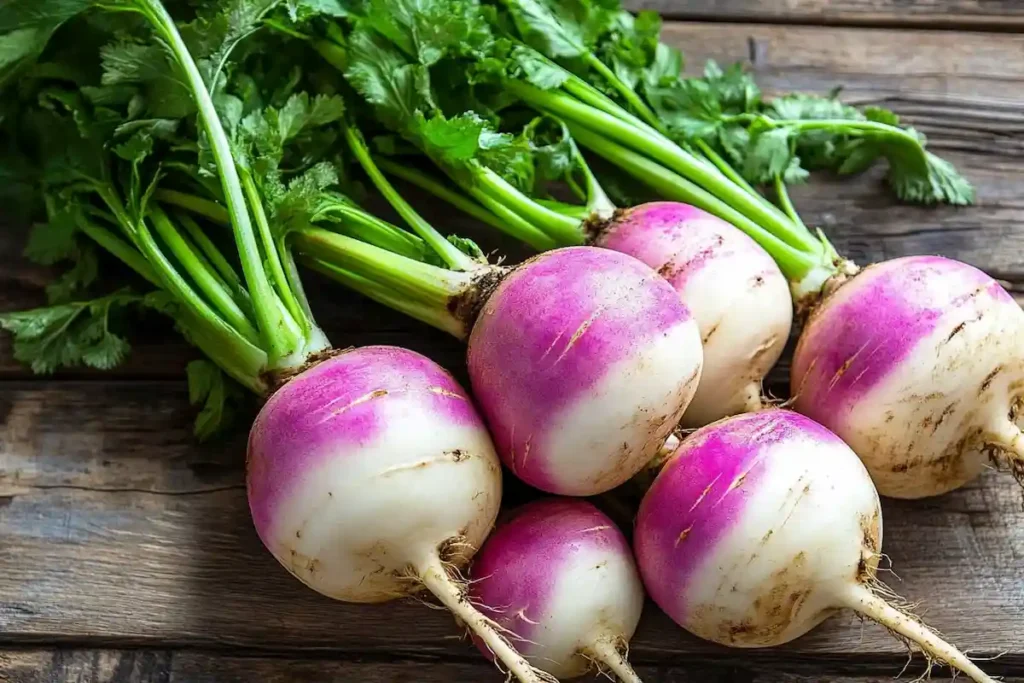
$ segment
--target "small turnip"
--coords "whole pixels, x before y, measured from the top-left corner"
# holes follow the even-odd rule
[[[471,570],[470,596],[479,609],[510,635],[511,642],[534,666],[558,678],[573,678],[597,667],[615,674],[623,683],[639,683],[640,679],[622,655],[640,619],[645,594],[628,542],[613,522],[589,502],[571,499],[545,499],[524,505],[494,531],[474,560]],[[478,645],[487,653],[487,645],[478,639]]]

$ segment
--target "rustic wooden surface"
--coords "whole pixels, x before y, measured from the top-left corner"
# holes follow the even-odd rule
[[[1024,5],[1018,0],[685,0],[626,0],[625,4],[632,10],[655,10],[667,17],[679,20],[728,21],[747,21],[823,25],[887,26],[960,29],[969,28],[983,28],[994,31],[1012,31],[1024,26]]]
[[[444,614],[412,602],[370,607],[335,604],[301,587],[262,549],[247,517],[243,484],[244,435],[205,446],[193,444],[182,369],[194,354],[155,319],[127,364],[114,373],[62,372],[52,378],[35,378],[10,359],[9,341],[0,335],[0,681],[15,683],[250,683],[501,681]],[[848,100],[889,105],[930,136],[933,148],[954,161],[978,186],[979,205],[966,210],[907,208],[888,199],[877,171],[849,183],[821,179],[794,194],[805,218],[824,227],[841,251],[863,263],[907,254],[942,253],[983,267],[1024,297],[1024,38],[990,22],[1024,20],[1024,6],[1014,1],[748,0],[646,0],[694,18],[761,21],[672,23],[666,30],[696,68],[707,58],[751,61],[761,83],[770,89],[824,91],[844,83]],[[1024,514],[1019,491],[1008,478],[992,472],[961,491],[931,502],[885,502],[885,549],[901,579],[885,577],[908,600],[921,601],[926,620],[978,657],[1000,656],[985,666],[1010,682],[1024,683]],[[842,615],[786,648],[738,652],[704,644],[682,632],[650,605],[631,651],[647,683],[720,682],[741,683],[879,683],[901,672],[906,651],[879,628]],[[392,343],[415,348],[461,374],[461,349],[454,341],[355,297],[325,296],[315,301],[318,317],[337,344]],[[19,262],[21,234],[0,230],[0,311],[39,304],[49,272]],[[802,25],[816,22],[885,24],[912,18],[941,30]],[[905,674],[909,681],[924,670],[917,657]]]

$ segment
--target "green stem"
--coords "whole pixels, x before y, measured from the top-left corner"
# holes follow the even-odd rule
[[[262,349],[241,339],[226,337],[206,320],[190,309],[183,308],[174,313],[177,324],[190,342],[231,377],[259,396],[265,396],[268,392],[268,388],[262,378],[262,374],[267,365],[268,357]]]
[[[383,159],[378,159],[377,164],[386,172],[401,178],[443,200],[467,214],[531,246],[539,251],[546,251],[559,246],[552,238],[529,221],[494,198],[478,186],[468,185],[464,187],[470,198],[453,191],[418,170]]]
[[[349,146],[358,161],[378,190],[418,236],[422,238],[451,269],[462,271],[469,271],[479,268],[480,264],[458,249],[426,221],[394,188],[375,164],[360,133],[350,126],[344,125],[343,130]]]
[[[227,347],[242,350],[249,349],[243,356],[258,348],[251,343],[238,331],[226,322],[193,290],[191,286],[176,270],[171,262],[163,253],[143,220],[138,222],[137,229],[142,252],[148,262],[154,266],[159,274],[161,288],[169,292],[193,315],[193,325],[198,324],[197,319],[202,320],[202,326],[208,329],[209,334],[214,335],[219,343]]]
[[[546,251],[559,247],[559,243],[551,236],[499,200],[494,198],[482,188],[476,185],[465,188],[473,198],[496,216],[503,225],[500,229],[507,234],[528,244],[539,251]]]
[[[794,222],[802,226],[806,229],[805,225],[800,217],[791,201],[789,194],[781,174],[776,174],[774,181],[775,192],[783,210]]]
[[[351,238],[318,228],[307,228],[293,233],[293,241],[301,254],[359,275],[393,291],[398,296],[439,312],[448,311],[453,300],[467,294],[473,288],[473,277],[466,273],[455,272],[409,259]]]
[[[151,266],[139,252],[131,245],[125,242],[111,231],[82,217],[77,223],[77,227],[91,239],[128,266],[151,284],[159,288],[162,284],[158,276]]]
[[[377,302],[450,334],[458,339],[465,340],[470,335],[466,323],[459,320],[447,310],[433,305],[426,305],[398,294],[393,290],[357,273],[326,261],[307,256],[300,256],[304,265]]]
[[[343,73],[348,69],[348,59],[345,49],[332,41],[326,40],[314,40],[312,44],[317,53],[334,68]]]
[[[587,52],[584,57],[584,61],[608,82],[623,98],[639,117],[654,129],[662,133],[666,132],[661,122],[653,112],[643,101],[632,88],[627,85],[606,65],[593,53]]]
[[[702,154],[724,175],[730,180],[745,190],[772,211],[779,213],[778,207],[774,206],[739,173],[735,170],[731,164],[723,158],[704,140],[697,140],[695,144]],[[791,218],[783,213],[779,216],[786,219]],[[797,220],[798,225],[803,225],[802,221]]]
[[[195,195],[173,190],[161,188],[155,191],[154,198],[158,201],[178,207],[207,218],[217,224],[228,225],[230,221],[230,216],[228,212],[221,204]]]
[[[290,319],[285,317],[286,323],[301,330],[301,334],[308,334],[313,326],[305,317],[289,285],[262,202],[262,198],[251,174],[247,169],[240,169],[240,175],[243,191],[248,200],[256,225],[259,237],[262,243],[265,262],[269,270],[271,285],[279,296]],[[296,337],[292,342],[301,343],[300,339]]]
[[[293,255],[286,242],[286,236],[282,236],[278,242],[278,250],[281,255],[286,274],[289,280],[292,290],[295,293],[297,301],[301,307],[304,315],[309,320],[313,320],[314,316],[297,269]]]
[[[570,140],[572,148],[578,162],[577,164],[584,176],[587,188],[587,210],[589,214],[598,216],[603,219],[608,219],[614,214],[616,207],[606,193],[578,148],[574,140]]]
[[[331,228],[337,231],[414,260],[421,261],[425,259],[428,248],[419,238],[355,206],[349,205],[337,205],[318,217],[332,222]]]
[[[219,275],[224,283],[231,291],[236,301],[246,312],[247,317],[252,315],[252,302],[238,274],[213,242],[191,217],[186,214],[176,214],[177,220],[185,229],[192,241],[197,244],[200,250],[205,256]]]
[[[687,153],[666,137],[650,133],[630,125],[618,118],[597,110],[561,93],[544,91],[519,81],[509,81],[506,86],[523,100],[541,109],[552,113],[569,123],[575,123],[601,132],[601,137],[644,154],[671,170],[693,181],[763,226],[781,239],[795,247],[810,254],[821,254],[821,245],[812,234],[782,217],[763,202],[728,180],[721,172],[707,161]],[[584,146],[592,146],[579,139]]]
[[[479,171],[476,175],[480,185],[485,192],[495,199],[521,215],[547,234],[561,246],[583,245],[584,237],[578,221],[570,217],[562,215],[535,202],[517,189],[492,170],[483,166],[478,166]]]
[[[908,131],[898,127],[878,122],[866,121],[832,120],[827,119],[821,120],[810,119],[804,120],[781,120],[767,119],[773,127],[786,127],[797,131],[826,130],[839,130],[843,132],[851,132],[872,133],[899,139],[916,147],[921,148],[920,140]]]
[[[419,170],[403,164],[396,163],[379,156],[375,161],[378,167],[386,173],[397,177],[423,190],[455,207],[464,213],[494,228],[504,231],[507,226],[494,214],[464,195],[452,190],[446,185],[435,180],[431,177]]]
[[[816,269],[822,267],[819,259],[812,255],[795,249],[724,202],[694,183],[642,155],[608,140],[584,127],[570,125],[571,132],[578,141],[631,175],[645,182],[667,199],[689,203],[730,222],[753,238],[775,259],[787,277],[793,282],[800,282]]]
[[[658,128],[653,128],[621,107],[618,103],[579,77],[571,75],[562,86],[565,92],[581,102],[594,108],[642,131],[660,134]]]
[[[276,301],[277,297],[265,271],[257,240],[252,226],[238,172],[232,155],[229,141],[198,67],[193,59],[172,18],[159,0],[137,0],[158,33],[167,45],[179,66],[197,107],[200,124],[207,137],[220,177],[222,189],[234,232],[244,275],[251,295],[261,335],[272,366],[276,365],[295,351],[295,341]],[[304,362],[297,359],[291,362]]]
[[[172,223],[165,213],[154,205],[150,210],[149,214],[156,232],[168,247],[202,293],[206,295],[228,324],[232,326],[246,339],[254,344],[260,342],[258,332],[232,297],[227,285],[212,271],[212,267],[193,248]]]

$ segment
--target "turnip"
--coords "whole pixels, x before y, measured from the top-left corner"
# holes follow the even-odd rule
[[[476,557],[471,568],[470,596],[476,606],[510,635],[511,642],[533,665],[558,678],[577,677],[596,667],[614,673],[623,683],[639,683],[640,679],[622,655],[638,624],[645,596],[629,543],[613,522],[590,503],[569,499],[547,499],[525,504],[495,530]],[[487,644],[478,640],[478,645],[487,653]]]
[[[802,177],[801,157],[823,160],[847,174],[884,155],[890,163],[889,181],[901,199],[926,203],[967,204],[973,200],[973,188],[951,165],[927,151],[919,135],[899,127],[896,115],[877,109],[872,120],[832,99],[795,96],[780,101],[777,111],[755,115],[723,115],[717,126],[751,126],[735,139],[750,139],[749,148],[730,147],[730,152],[742,158],[744,171],[773,186],[781,208],[772,207],[732,166],[701,139],[691,141],[705,159],[675,145],[661,131],[623,111],[589,111],[564,94],[518,85],[519,96],[552,114],[564,117],[576,141],[656,190],[663,198],[692,203],[740,228],[771,254],[790,283],[793,301],[810,320],[792,366],[791,385],[796,409],[813,417],[848,442],[863,459],[882,495],[915,498],[945,493],[972,479],[989,459],[1011,466],[1020,477],[1023,447],[1015,421],[1022,367],[1019,361],[1024,316],[997,283],[969,266],[944,259],[901,259],[863,271],[839,256],[822,235],[805,227],[786,191],[786,177]],[[780,116],[780,111],[799,112],[803,107],[805,120]],[[753,83],[743,76],[745,90],[753,92]]]
[[[594,244],[633,255],[653,268],[670,282],[699,323],[704,351],[704,367],[700,384],[680,426],[687,428],[699,427],[725,417],[762,408],[761,385],[763,377],[775,365],[789,337],[792,320],[792,306],[786,280],[772,258],[750,238],[721,219],[689,205],[673,202],[654,202],[621,212],[598,236]]]
[[[826,297],[809,318],[795,353],[791,380],[796,409],[834,430],[862,457],[882,494],[906,499],[946,493],[975,478],[991,459],[1012,463],[1019,473],[1024,465],[1024,439],[1015,423],[1024,389],[1024,311],[997,282],[974,267],[940,257],[906,257],[868,267]]]
[[[864,465],[842,440],[809,418],[786,410],[772,409],[722,420],[693,433],[670,458],[643,499],[636,520],[634,546],[643,581],[653,600],[677,623],[700,638],[735,647],[771,647],[798,638],[841,609],[852,609],[918,645],[927,655],[963,671],[975,681],[993,683],[991,679],[954,647],[944,641],[908,612],[896,608],[882,597],[889,591],[875,578],[881,550],[882,522],[878,496]]]
[[[247,490],[253,520],[261,540],[283,566],[307,585],[328,597],[349,602],[375,603],[396,599],[426,589],[459,618],[520,681],[544,681],[512,647],[487,618],[471,606],[456,572],[467,563],[493,526],[501,501],[501,468],[487,431],[468,395],[448,373],[420,354],[393,347],[366,347],[341,353],[292,378],[265,403],[251,430],[248,449]]]

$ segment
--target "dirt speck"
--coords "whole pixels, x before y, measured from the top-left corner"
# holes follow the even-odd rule
[[[988,374],[981,384],[980,388],[980,392],[987,391],[996,377],[1004,370],[1004,365],[999,365],[993,370]]]
[[[444,453],[444,455],[450,458],[454,462],[461,462],[470,458],[471,457],[469,453],[461,449],[453,449]]]
[[[948,343],[959,334],[966,328],[966,322],[961,322],[956,326],[947,338],[944,343]]]

